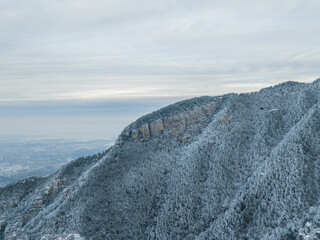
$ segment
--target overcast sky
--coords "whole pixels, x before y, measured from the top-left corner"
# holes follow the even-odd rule
[[[144,0],[119,0],[115,1],[103,0],[0,0],[0,101],[3,113],[4,106],[11,106],[16,103],[88,100],[111,103],[139,102],[140,110],[137,114],[148,112],[152,109],[180,99],[203,95],[216,95],[231,92],[248,92],[288,80],[310,82],[319,77],[320,55],[320,0],[271,0],[267,1],[253,0],[232,1],[224,0],[161,0],[156,1]],[[140,103],[146,101],[155,103],[144,108]],[[133,120],[138,115],[134,115],[125,122]],[[0,117],[0,123],[4,121],[4,116]],[[6,125],[10,123],[8,115]]]

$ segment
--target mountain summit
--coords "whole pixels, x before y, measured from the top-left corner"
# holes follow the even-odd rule
[[[174,104],[142,117],[123,130],[114,146],[102,153],[72,161],[54,174],[45,178],[28,178],[0,189],[0,239],[150,239],[215,239],[219,240],[246,239],[284,240],[305,239],[320,239],[320,78],[311,84],[288,82],[256,92],[243,94],[228,94],[223,96],[194,98]]]

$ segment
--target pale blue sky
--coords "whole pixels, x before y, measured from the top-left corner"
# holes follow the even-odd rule
[[[0,117],[0,134],[10,132],[24,132],[19,121],[30,121],[29,130],[24,133],[35,132],[32,122],[41,121],[42,111],[38,111],[38,119],[33,119],[18,108],[8,111],[11,106],[28,102],[29,109],[36,108],[39,102],[45,103],[58,101],[67,103],[76,102],[80,107],[84,101],[111,103],[126,105],[132,109],[139,105],[139,110],[135,111],[129,116],[124,117],[122,108],[106,113],[104,120],[123,119],[111,130],[103,129],[104,135],[113,136],[134,119],[144,113],[180,99],[203,95],[218,95],[230,92],[248,92],[288,80],[310,82],[319,77],[320,49],[320,0],[281,0],[259,1],[201,0],[197,1],[185,0],[163,0],[159,1],[141,0],[119,0],[115,1],[103,0],[0,0],[0,109],[3,113]],[[45,135],[60,128],[66,133],[70,126],[62,121],[55,124],[54,118],[65,116],[61,113],[51,117],[52,126],[37,131]],[[84,126],[89,113],[83,110],[82,117],[77,116],[78,121],[82,121]],[[87,124],[93,124],[97,117],[92,114]],[[102,119],[95,126],[104,127]],[[16,117],[18,113],[20,119],[17,123]],[[62,106],[58,103],[54,106]]]

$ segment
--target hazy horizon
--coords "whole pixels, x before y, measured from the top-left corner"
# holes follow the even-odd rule
[[[24,2],[13,0],[0,2],[0,85],[0,137],[6,135],[32,135],[47,138],[91,139],[116,137],[124,127],[142,115],[180,100],[203,95],[213,96],[233,92],[249,92],[287,81],[311,82],[319,77],[320,49],[318,45],[320,38],[320,18],[318,12],[320,2],[313,0],[307,2],[299,0],[267,1],[215,1],[203,0],[194,2],[177,0],[151,1],[142,0],[134,1],[73,0],[44,2],[37,0]]]
[[[77,101],[48,101],[12,102],[0,103],[0,110],[2,114],[0,118],[0,137],[4,138],[8,138],[20,135],[21,137],[35,139],[53,138],[90,140],[99,139],[116,139],[124,127],[142,115],[155,110],[167,104],[165,100],[157,102],[146,103],[140,102],[132,102],[88,101]]]
[[[16,101],[0,102],[0,111],[2,115],[0,118],[0,138],[7,139],[53,139],[86,140],[94,140],[98,139],[115,140],[124,128],[132,122],[144,115],[186,98],[150,98],[148,99],[136,99],[132,101],[126,100],[121,101],[101,100],[66,100],[44,101]]]

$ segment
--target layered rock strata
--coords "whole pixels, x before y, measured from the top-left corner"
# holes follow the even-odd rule
[[[145,141],[153,137],[157,137],[160,135],[167,137],[171,137],[176,138],[180,141],[186,141],[190,138],[184,135],[190,134],[191,135],[198,131],[203,127],[202,125],[210,121],[211,117],[218,107],[218,102],[212,102],[201,106],[195,106],[192,110],[181,112],[181,113],[162,118],[157,119],[152,121],[148,123],[144,123],[136,128],[132,128],[128,127],[122,132],[119,138],[121,139],[130,137],[129,138],[135,141]]]

